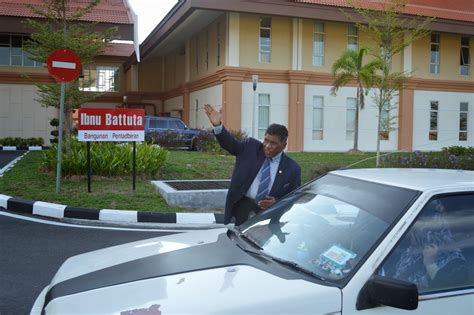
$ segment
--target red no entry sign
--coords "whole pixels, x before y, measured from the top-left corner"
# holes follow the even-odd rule
[[[54,77],[56,81],[63,82],[69,82],[75,80],[79,75],[81,71],[81,65],[79,56],[72,50],[66,49],[58,49],[49,55],[47,62],[48,72]]]

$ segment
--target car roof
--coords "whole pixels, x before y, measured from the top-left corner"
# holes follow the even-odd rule
[[[336,174],[342,176],[364,180],[388,185],[402,187],[422,191],[438,188],[445,188],[455,186],[464,186],[471,187],[474,191],[474,171],[446,169],[421,169],[399,168],[374,168],[370,169],[352,169],[331,171],[331,174]]]

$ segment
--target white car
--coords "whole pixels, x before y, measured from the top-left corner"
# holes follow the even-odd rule
[[[474,171],[421,169],[356,169],[333,171],[291,193],[266,211],[257,215],[238,228],[230,227],[170,235],[103,249],[69,258],[36,300],[31,313],[57,314],[319,314],[474,314]]]

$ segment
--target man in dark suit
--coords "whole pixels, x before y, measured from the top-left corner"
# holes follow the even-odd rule
[[[256,139],[248,137],[243,141],[236,140],[223,126],[221,120],[221,113],[217,111],[210,105],[206,104],[204,109],[213,127],[213,131],[221,147],[236,157],[236,160],[226,200],[224,218],[224,224],[228,224],[233,216],[235,219],[235,226],[239,225],[246,221],[251,213],[257,213],[268,208],[280,198],[300,186],[301,182],[301,171],[300,166],[283,152],[287,144],[288,130],[284,125],[272,124],[267,128],[263,143]]]

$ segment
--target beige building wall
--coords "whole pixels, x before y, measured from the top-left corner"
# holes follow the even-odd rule
[[[147,92],[160,92],[162,85],[162,63],[161,58],[154,58],[152,59],[147,59],[140,62],[139,65],[138,76],[140,91]]]
[[[293,23],[291,18],[271,16],[271,59],[270,63],[263,63],[259,62],[259,43],[260,21],[260,15],[244,14],[240,14],[240,48],[239,50],[240,58],[239,62],[241,67],[258,68],[264,69],[285,70],[291,69],[292,55],[292,45]]]
[[[434,74],[430,73],[430,62],[431,40],[430,35],[413,43],[413,69],[416,70],[415,75],[418,78],[445,80],[466,80],[470,81],[474,80],[473,58],[474,56],[474,36],[468,36],[470,39],[470,59],[471,67],[469,76],[460,75],[460,59],[461,39],[462,35],[445,33],[440,33],[440,74]]]
[[[0,84],[0,138],[11,137],[19,137],[23,138],[40,137],[44,139],[46,145],[50,145],[49,141],[51,137],[50,132],[54,129],[49,124],[51,119],[57,117],[57,109],[53,108],[44,108],[35,100],[37,88],[32,85],[8,84]]]

